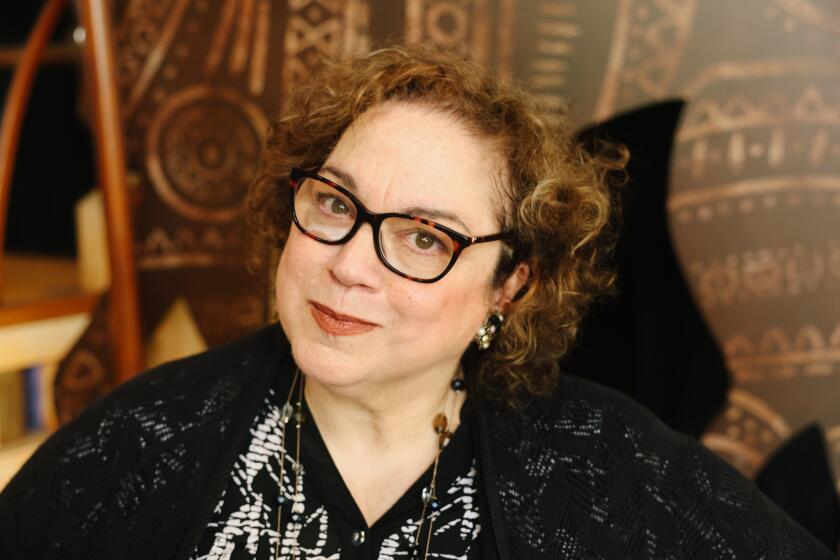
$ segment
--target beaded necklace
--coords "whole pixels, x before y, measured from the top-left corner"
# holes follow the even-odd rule
[[[294,476],[294,496],[290,508],[291,512],[290,519],[291,523],[298,523],[301,519],[302,500],[301,495],[301,476],[304,468],[300,461],[301,429],[306,419],[302,404],[303,399],[304,375],[296,368],[287,399],[280,412],[282,443],[280,447],[280,474],[278,484],[279,492],[277,500],[277,518],[276,529],[277,539],[274,558],[279,560],[281,540],[282,515],[284,507],[290,504],[284,493],[282,485],[285,477],[286,441],[286,426],[294,418],[296,432],[295,459],[292,465]],[[433,465],[431,483],[421,491],[422,508],[411,550],[410,558],[414,560],[419,558],[420,540],[424,524],[428,521],[428,529],[423,559],[427,560],[429,552],[435,513],[440,509],[441,503],[436,494],[437,473],[441,452],[453,436],[445,412],[441,412],[433,419],[432,426],[438,437],[438,448]],[[452,379],[451,388],[454,392],[463,391],[466,385],[461,376]],[[292,559],[298,559],[298,549],[296,545],[291,551]],[[291,401],[297,384],[297,396],[293,406]],[[427,510],[431,510],[430,516],[426,519]]]

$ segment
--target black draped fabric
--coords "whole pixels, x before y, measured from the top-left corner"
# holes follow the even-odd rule
[[[670,234],[666,204],[673,137],[684,103],[680,101],[668,101],[647,106],[622,114],[579,133],[580,141],[591,150],[598,150],[600,140],[624,144],[632,156],[627,167],[628,183],[614,194],[622,205],[620,234],[615,256],[618,273],[617,295],[610,300],[598,302],[583,320],[579,344],[563,362],[564,370],[615,388],[635,399],[677,431],[699,437],[725,402],[730,380],[723,355],[693,297],[680,265]]]
[[[779,506],[830,549],[837,548],[840,543],[840,506],[825,444],[825,436],[818,424],[811,424],[791,437],[769,458],[755,477],[755,484]]]
[[[518,413],[484,400],[473,386],[471,413],[482,528],[479,535],[484,559],[674,558],[679,560],[716,558],[829,559],[834,556],[770,502],[746,479],[690,438],[675,433],[627,397],[577,377],[565,376],[552,397],[532,400]],[[208,526],[241,449],[248,445],[251,424],[277,375],[288,375],[289,344],[276,323],[226,346],[156,368],[117,388],[47,440],[0,494],[0,556],[5,560],[46,558],[79,559],[189,558]]]

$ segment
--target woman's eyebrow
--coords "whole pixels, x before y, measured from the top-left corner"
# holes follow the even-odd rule
[[[357,186],[353,177],[349,173],[330,165],[325,165],[321,167],[320,174],[329,173],[334,175],[342,186],[352,191],[356,194],[358,194]]]
[[[472,233],[466,224],[455,214],[450,212],[420,207],[404,208],[401,212],[407,214],[421,216],[435,221],[444,220],[448,220],[456,223],[464,229],[469,236],[472,236]]]
[[[468,235],[472,236],[471,230],[456,214],[446,211],[416,206],[400,210],[401,213],[420,216],[427,218],[434,221],[441,220],[447,220],[456,223],[464,229]],[[323,165],[320,171],[321,174],[328,173],[335,176],[340,184],[357,195],[359,194],[356,182],[351,174],[332,165]]]

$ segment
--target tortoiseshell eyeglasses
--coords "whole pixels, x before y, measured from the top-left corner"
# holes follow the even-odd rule
[[[401,213],[372,213],[346,188],[314,172],[293,168],[290,173],[292,218],[299,230],[310,238],[329,245],[340,245],[350,240],[365,222],[372,226],[375,252],[382,263],[395,274],[417,282],[432,283],[444,277],[454,265],[461,252],[471,245],[500,240],[509,241],[511,237],[510,231],[479,237],[464,235],[448,227],[422,217]]]

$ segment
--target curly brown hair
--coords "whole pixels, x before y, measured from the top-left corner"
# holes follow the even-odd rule
[[[320,168],[348,126],[371,107],[388,101],[415,102],[453,115],[481,139],[489,140],[501,159],[504,204],[498,205],[497,218],[500,229],[514,231],[514,240],[501,256],[492,280],[498,287],[520,262],[529,263],[530,279],[508,308],[504,325],[488,351],[479,351],[472,344],[463,358],[473,384],[487,395],[515,406],[527,395],[544,395],[554,390],[560,374],[559,361],[574,343],[583,314],[593,298],[611,291],[616,279],[608,258],[614,245],[614,199],[609,185],[627,162],[627,152],[620,148],[592,154],[574,141],[564,115],[551,119],[537,96],[501,80],[490,70],[458,54],[409,44],[387,47],[345,62],[327,60],[308,83],[296,86],[268,131],[260,169],[248,196],[249,221],[256,232],[253,265],[258,267],[268,259],[273,264],[289,233],[291,222],[288,188],[291,167]]]

